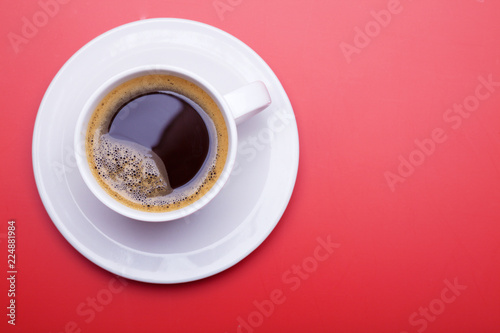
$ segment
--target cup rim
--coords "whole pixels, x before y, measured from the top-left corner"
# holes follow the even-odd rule
[[[231,111],[222,94],[217,91],[211,84],[199,76],[187,70],[176,66],[158,65],[144,65],[135,67],[119,73],[104,81],[87,100],[80,112],[76,125],[74,139],[74,149],[78,170],[88,188],[99,201],[114,211],[126,217],[147,222],[164,222],[183,218],[197,211],[206,205],[218,194],[229,178],[235,162],[237,143],[237,135],[235,119],[231,116]],[[138,76],[157,73],[174,75],[188,80],[200,86],[217,104],[224,118],[228,132],[228,152],[224,168],[217,181],[207,193],[194,202],[177,210],[165,212],[150,212],[142,211],[129,207],[113,198],[101,187],[91,172],[85,150],[85,137],[89,119],[98,103],[110,91],[122,83]]]

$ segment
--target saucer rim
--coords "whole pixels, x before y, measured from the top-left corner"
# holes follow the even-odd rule
[[[142,20],[129,23],[114,28],[100,35],[89,42],[77,51],[60,69],[51,82],[45,93],[39,108],[35,124],[33,135],[33,145],[32,158],[36,184],[42,201],[52,221],[67,241],[81,254],[92,262],[106,270],[121,276],[134,280],[152,283],[159,283],[163,284],[172,283],[179,283],[193,281],[208,277],[214,275],[231,267],[242,260],[262,244],[278,223],[287,207],[295,186],[299,163],[299,145],[297,125],[291,104],[286,93],[275,74],[258,54],[240,40],[226,32],[215,27],[199,22],[184,19],[162,18],[156,18],[154,19]],[[276,217],[276,221],[270,222],[269,228],[259,239],[254,241],[254,246],[247,248],[239,258],[220,266],[209,273],[196,276],[194,274],[191,278],[178,280],[160,279],[150,279],[133,275],[105,265],[104,263],[98,261],[89,251],[69,230],[65,224],[58,221],[59,217],[52,203],[42,179],[39,157],[36,148],[41,134],[40,115],[47,102],[48,97],[54,88],[55,83],[66,69],[71,66],[76,58],[100,40],[107,36],[123,29],[127,29],[136,25],[141,25],[156,22],[167,22],[171,22],[184,23],[196,25],[203,29],[209,29],[217,33],[229,38],[240,46],[245,48],[245,52],[249,52],[253,53],[253,60],[259,61],[261,66],[272,75],[279,85],[277,88],[280,92],[287,108],[293,116],[293,131],[295,135],[295,142],[289,146],[297,148],[292,153],[296,156],[294,165],[287,165],[290,169],[292,176],[289,183],[282,200],[282,204]],[[223,242],[225,237],[218,241]],[[147,253],[151,255],[157,255],[154,253]],[[232,232],[238,232],[237,228]]]

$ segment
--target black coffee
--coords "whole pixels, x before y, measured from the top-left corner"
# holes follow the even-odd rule
[[[113,197],[120,202],[134,209],[153,212],[167,212],[187,206],[200,198],[212,188],[223,170],[228,152],[228,133],[224,118],[218,106],[208,93],[192,82],[176,76],[160,74],[153,74],[137,77],[123,83],[108,93],[97,105],[89,121],[86,137],[86,152],[90,168],[97,182]]]
[[[109,135],[113,138],[134,142],[153,151],[160,159],[163,164],[171,188],[176,189],[186,184],[195,177],[202,167],[207,157],[209,149],[209,135],[205,122],[193,106],[180,97],[171,94],[167,91],[158,91],[140,96],[122,106],[112,120],[109,129]]]

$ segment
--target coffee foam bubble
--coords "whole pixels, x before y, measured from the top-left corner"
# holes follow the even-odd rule
[[[216,182],[224,167],[228,151],[228,137],[226,125],[221,112],[217,105],[209,95],[199,87],[188,81],[181,78],[169,75],[158,75],[154,74],[136,78],[126,82],[113,90],[104,98],[96,108],[89,122],[86,138],[86,150],[90,168],[98,182],[108,193],[120,202],[132,208],[144,211],[159,212],[172,211],[186,206],[197,200],[207,192]],[[175,190],[171,188],[168,179],[168,174],[160,158],[151,150],[138,144],[131,142],[114,138],[107,134],[110,122],[121,107],[129,101],[143,94],[160,89],[183,95],[186,99],[195,103],[198,111],[208,126],[210,134],[210,140],[214,140],[216,145],[211,144],[209,154],[203,167],[191,182]]]

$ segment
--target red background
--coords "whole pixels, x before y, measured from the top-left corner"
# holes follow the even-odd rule
[[[5,279],[0,283],[1,332],[323,332],[497,332],[500,328],[500,204],[500,87],[496,87],[455,129],[443,118],[449,109],[472,99],[482,77],[500,83],[500,3],[490,0],[464,0],[443,2],[398,0],[312,1],[244,0],[156,1],[152,0],[102,1],[66,0],[35,36],[14,48],[8,33],[22,35],[23,17],[31,21],[42,8],[38,1],[1,1],[0,6],[1,175],[0,266],[7,276],[7,220],[15,219],[17,227],[16,327],[7,324],[8,285]],[[31,164],[31,139],[37,111],[46,89],[59,69],[79,48],[103,32],[129,22],[152,17],[176,17],[201,21],[226,31],[249,45],[268,63],[282,83],[292,103],[299,127],[300,163],[295,190],[288,207],[277,227],[260,247],[239,264],[213,277],[181,285],[154,285],[127,280],[124,287],[113,275],[91,263],[70,246],[51,222],[38,195]],[[323,261],[313,260],[318,239],[328,240],[341,245]],[[389,7],[398,8],[384,28],[371,15]],[[397,175],[402,159],[420,164],[404,170],[390,190],[387,172]],[[441,129],[441,143],[430,144],[428,140],[436,129]],[[349,44],[358,49],[347,57],[341,49]],[[419,153],[416,141],[427,143],[427,154]],[[92,308],[89,300],[96,297],[105,303]],[[370,29],[368,38],[361,36],[358,29]],[[214,7],[221,2],[226,5],[224,13]],[[453,293],[448,284],[462,286]]]

